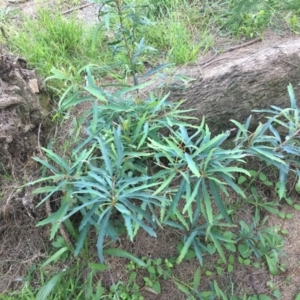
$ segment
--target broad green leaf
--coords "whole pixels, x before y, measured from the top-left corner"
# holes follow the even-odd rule
[[[119,257],[126,258],[134,262],[140,266],[141,267],[146,267],[146,263],[142,260],[138,258],[130,253],[124,250],[115,248],[110,248],[112,249],[105,249],[103,252],[104,255],[109,255]]]
[[[158,294],[162,293],[161,292],[161,286],[159,281],[154,281],[152,287],[153,290]]]
[[[244,176],[239,176],[238,180],[238,184],[241,184],[245,182],[247,178]]]

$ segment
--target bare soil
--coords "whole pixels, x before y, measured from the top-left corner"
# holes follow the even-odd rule
[[[0,215],[0,293],[21,289],[24,285],[25,277],[32,266],[45,260],[49,252],[50,247],[48,226],[36,228],[36,223],[47,215],[45,207],[35,208],[38,201],[31,194],[31,189],[19,189],[23,184],[40,176],[40,169],[30,157],[40,155],[40,147],[46,145],[51,135],[51,124],[47,120],[47,112],[40,103],[43,96],[43,88],[37,74],[32,70],[27,69],[26,60],[16,58],[2,53],[0,63]],[[279,225],[289,231],[284,250],[286,255],[281,258],[286,264],[286,271],[274,278],[263,268],[255,270],[250,267],[243,267],[237,263],[234,268],[234,272],[228,273],[225,269],[222,276],[218,276],[215,271],[216,257],[212,256],[205,256],[206,265],[201,272],[202,278],[199,290],[207,289],[209,280],[217,280],[220,287],[230,294],[232,282],[237,293],[244,293],[253,294],[266,293],[271,295],[271,290],[267,283],[272,280],[281,291],[283,300],[293,300],[300,289],[300,270],[299,266],[300,244],[298,228],[300,213],[285,205],[281,205],[282,211],[291,211],[294,217],[290,220],[282,220],[274,216],[270,216],[270,225]],[[170,229],[158,230],[158,238],[154,239],[141,231],[136,238],[136,242],[132,244],[126,239],[116,246],[131,252],[139,257],[146,256],[153,258],[169,258],[177,255],[176,245],[181,241],[181,236],[175,231]],[[240,48],[228,54],[228,61],[233,57],[243,57],[259,52],[276,43],[283,43],[294,40],[294,35],[286,33],[280,35],[267,31],[264,36],[264,41]],[[2,1],[2,4],[19,9],[34,17],[37,7],[46,6],[56,7],[62,5],[63,1]],[[156,295],[144,289],[145,300],[187,299],[178,289],[172,280],[167,280],[162,282],[162,295]],[[124,260],[115,258],[107,260],[111,268],[110,274],[104,273],[101,278],[108,287],[115,281],[125,279],[127,275],[124,269]],[[195,272],[199,265],[198,261],[192,259],[175,266],[174,275],[184,283],[191,283]],[[89,22],[97,22],[97,7],[93,5],[84,6],[88,2],[80,0],[77,11],[78,17]],[[241,42],[227,39],[219,39],[219,49],[225,49],[236,45]],[[192,68],[198,68],[199,72],[203,72],[202,63],[212,58],[214,54],[210,53],[203,57],[199,57],[199,62]],[[69,11],[74,6],[65,0],[62,10],[66,15],[73,12]],[[204,273],[208,269],[212,271],[212,276],[208,278]],[[250,217],[245,214],[239,217],[244,220]],[[293,200],[298,201],[298,195],[292,194]],[[187,67],[183,67],[178,72],[183,73]]]

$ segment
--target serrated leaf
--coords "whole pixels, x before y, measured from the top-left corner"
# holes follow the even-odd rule
[[[187,161],[189,169],[190,169],[195,176],[199,178],[201,176],[197,166],[195,162],[193,160],[191,156],[187,153],[185,153],[185,157]]]
[[[197,232],[198,231],[194,230],[187,239],[184,243],[184,244],[183,248],[182,248],[179,256],[176,261],[177,264],[181,263],[187,253],[189,248],[191,245],[197,234]]]

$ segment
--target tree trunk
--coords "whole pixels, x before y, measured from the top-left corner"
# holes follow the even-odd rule
[[[294,37],[293,39],[277,45],[269,46],[267,41],[238,49],[234,51],[227,51],[206,64],[201,64],[202,66],[193,66],[177,72],[196,79],[187,89],[177,89],[171,88],[171,92],[170,99],[177,102],[181,99],[186,99],[184,106],[187,109],[195,109],[189,114],[200,120],[204,116],[211,127],[213,131],[221,131],[233,127],[229,119],[233,119],[244,122],[251,113],[251,109],[261,109],[270,107],[272,105],[283,107],[288,107],[290,103],[287,88],[288,83],[292,83],[296,95],[300,95],[300,38]],[[258,121],[264,121],[263,116],[255,114],[252,125],[257,125]]]

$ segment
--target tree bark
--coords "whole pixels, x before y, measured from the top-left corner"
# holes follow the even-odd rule
[[[186,100],[183,107],[187,109],[195,109],[189,114],[197,119],[199,123],[204,115],[212,130],[218,132],[234,127],[230,120],[233,119],[244,122],[251,113],[251,110],[267,108],[273,105],[287,108],[290,104],[287,87],[290,82],[293,86],[296,96],[300,94],[300,38],[294,37],[293,39],[277,45],[265,46],[257,44],[232,51],[228,51],[215,58],[211,61],[201,66],[193,66],[178,71],[177,72],[196,79],[187,89],[171,88],[171,94],[169,99],[176,102],[182,99]],[[253,114],[254,118],[252,124],[254,127],[260,121],[264,121],[263,115]]]

